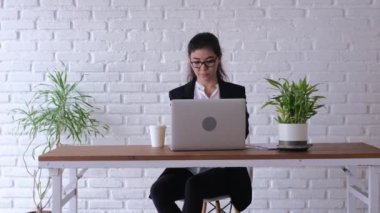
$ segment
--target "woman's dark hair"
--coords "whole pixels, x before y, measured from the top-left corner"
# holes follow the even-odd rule
[[[221,60],[222,54],[221,48],[217,37],[211,33],[207,32],[203,32],[203,33],[196,34],[190,41],[188,45],[188,56],[190,57],[191,53],[199,49],[209,49],[215,53],[217,57]],[[217,68],[217,77],[218,81],[227,79],[227,76],[224,70],[223,70],[221,62],[220,62]],[[190,65],[190,71],[188,77],[189,81],[197,79],[196,78],[196,76]]]

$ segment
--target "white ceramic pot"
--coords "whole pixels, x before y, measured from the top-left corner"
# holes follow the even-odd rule
[[[285,147],[300,147],[307,146],[307,142],[308,134],[307,124],[280,124],[282,123],[278,124],[279,132],[279,145]]]

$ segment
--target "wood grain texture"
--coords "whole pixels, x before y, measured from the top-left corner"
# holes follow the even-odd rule
[[[265,150],[252,149],[225,151],[170,151],[168,147],[158,148],[153,148],[148,145],[134,145],[100,146],[65,146],[51,151],[43,155],[39,156],[39,161],[121,161],[126,160],[130,161],[137,160],[222,160],[261,159],[328,159],[351,158],[380,158],[380,149],[364,143],[320,143],[314,144],[307,152],[291,151]]]

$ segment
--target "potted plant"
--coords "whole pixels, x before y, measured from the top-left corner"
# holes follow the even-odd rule
[[[265,80],[276,90],[280,93],[270,98],[262,107],[263,108],[269,106],[274,106],[278,114],[275,119],[279,124],[279,141],[278,148],[283,149],[307,149],[309,146],[307,142],[308,133],[307,132],[307,120],[317,114],[317,110],[325,105],[318,103],[321,99],[325,98],[324,96],[314,95],[318,90],[317,88],[318,84],[313,85],[307,82],[306,78],[302,79],[297,82],[289,82],[287,79],[281,78],[278,81],[266,78]]]
[[[16,134],[28,135],[29,141],[23,155],[24,164],[28,174],[33,178],[33,198],[36,210],[32,212],[43,213],[51,211],[44,211],[49,202],[51,197],[48,193],[50,188],[51,181],[50,177],[43,177],[41,170],[32,165],[38,155],[43,154],[55,148],[62,146],[63,140],[68,141],[73,144],[77,143],[88,142],[90,136],[102,135],[101,129],[108,130],[108,125],[101,125],[96,119],[92,118],[92,114],[96,108],[89,103],[90,96],[81,94],[77,89],[78,84],[83,80],[83,74],[80,80],[71,84],[67,80],[66,68],[64,71],[56,71],[47,73],[47,77],[51,82],[51,84],[40,84],[31,100],[26,103],[24,108],[17,108],[12,110],[13,118],[17,125]],[[44,135],[44,142],[37,140],[37,135]]]

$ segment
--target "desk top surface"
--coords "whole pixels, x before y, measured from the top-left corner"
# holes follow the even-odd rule
[[[293,159],[337,159],[360,158],[380,158],[380,149],[364,143],[314,143],[312,147],[307,151],[289,151],[267,150],[262,150],[251,148],[243,150],[221,151],[170,151],[167,146],[160,148],[153,148],[149,145],[124,145],[102,146],[89,145],[87,146],[63,146],[38,157],[39,161],[136,161],[141,160],[145,161],[154,160],[248,160]]]

